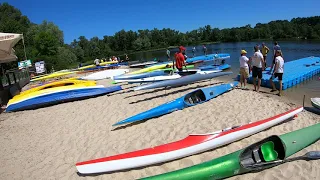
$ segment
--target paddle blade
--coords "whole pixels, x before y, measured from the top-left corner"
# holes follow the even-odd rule
[[[306,160],[316,160],[320,159],[320,151],[311,151],[307,153],[306,152],[305,158],[306,156]]]

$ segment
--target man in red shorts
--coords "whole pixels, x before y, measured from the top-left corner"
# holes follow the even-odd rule
[[[183,66],[185,66],[185,58],[183,54],[183,53],[186,49],[185,47],[181,46],[179,48],[179,52],[175,54],[176,63],[176,67],[179,71],[180,73],[183,69]],[[174,67],[174,64],[173,65]]]

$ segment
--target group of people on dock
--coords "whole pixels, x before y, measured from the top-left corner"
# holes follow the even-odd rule
[[[100,63],[107,62],[122,62],[124,61],[119,58],[121,57],[111,56],[113,57],[109,57],[109,59],[104,58],[100,59],[96,58],[94,61],[94,64],[97,66],[101,65],[100,64]],[[125,60],[128,61],[129,61],[129,58],[127,54],[125,54]]]
[[[253,80],[254,90],[255,91],[259,92],[261,84],[261,80],[263,76],[263,71],[266,70],[267,64],[267,54],[269,53],[270,49],[263,43],[262,42],[262,47],[260,51],[259,45],[254,46],[254,53],[249,59],[247,56],[247,51],[245,50],[241,50],[241,55],[239,59],[240,65],[240,84],[242,89],[247,89],[246,85],[247,83],[247,78],[249,78],[249,74],[252,70],[252,76]],[[282,52],[280,47],[277,42],[276,43],[275,41],[273,51],[274,49],[273,59],[272,63],[271,68],[268,73],[272,75],[271,76],[269,80],[271,84],[272,88],[271,92],[273,92],[277,91],[275,85],[273,81],[276,78],[278,78],[279,84],[279,92],[277,95],[281,96],[282,94],[282,81],[284,70],[284,61]],[[257,77],[258,79],[258,83],[256,83]]]

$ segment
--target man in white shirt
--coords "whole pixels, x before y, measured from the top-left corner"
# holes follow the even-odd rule
[[[273,81],[276,78],[278,78],[279,84],[279,93],[276,95],[281,96],[282,94],[282,81],[284,70],[284,60],[281,55],[282,54],[281,50],[276,50],[275,55],[275,66],[274,70],[270,79],[270,83],[271,83],[273,90],[272,88],[271,92],[277,91],[275,85]]]
[[[246,90],[247,79],[249,76],[249,68],[248,64],[249,60],[246,55],[248,53],[244,50],[241,50],[241,55],[239,59],[240,65],[240,80],[241,88]],[[242,84],[244,84],[244,88],[242,88]]]
[[[260,87],[261,83],[262,75],[262,69],[264,69],[264,59],[262,54],[259,50],[259,47],[257,46],[254,47],[255,52],[253,56],[252,57],[252,73],[254,89],[255,91],[259,92]],[[258,86],[256,86],[256,79],[258,76]]]

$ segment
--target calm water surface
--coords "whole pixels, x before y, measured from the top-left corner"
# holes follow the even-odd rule
[[[220,43],[207,45],[208,54],[215,53],[229,53],[232,57],[225,62],[231,65],[231,71],[234,71],[233,75],[222,78],[225,80],[232,80],[232,78],[236,77],[239,71],[239,63],[238,61],[240,54],[241,49],[245,49],[248,53],[248,57],[254,53],[253,48],[256,44],[260,44],[263,42],[240,42],[236,43]],[[320,57],[320,42],[296,41],[280,41],[279,44],[283,52],[284,58],[286,62],[306,57],[312,56],[316,56]],[[320,97],[320,74],[319,74],[311,79],[291,88],[284,91],[285,96],[293,100],[297,103],[302,104],[303,95],[306,95],[306,99],[307,105],[310,105],[310,97]],[[129,54],[131,60],[149,61],[155,58],[160,61],[166,61],[166,50],[162,50],[158,51]],[[272,62],[273,45],[271,41],[265,43],[270,49],[269,55],[267,58],[267,65],[270,66]],[[196,55],[203,55],[202,45],[196,46]],[[188,57],[192,57],[192,50],[191,52],[193,46],[188,46],[186,52]],[[178,50],[176,49],[171,49],[171,57]]]

